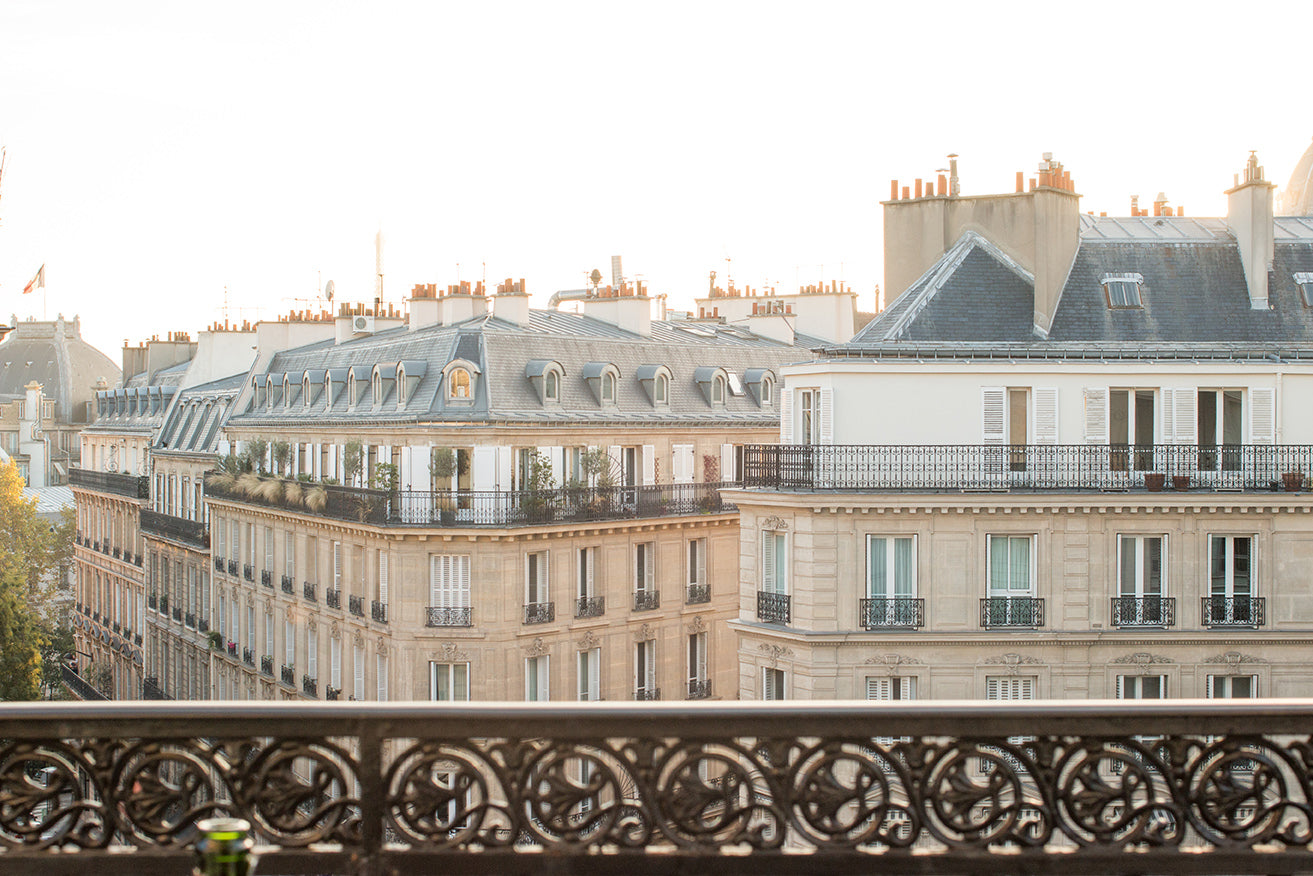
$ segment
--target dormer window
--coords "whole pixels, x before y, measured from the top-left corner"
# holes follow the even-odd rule
[[[1294,274],[1294,281],[1300,290],[1302,302],[1305,307],[1313,307],[1313,272],[1298,272]]]
[[[1141,289],[1144,279],[1140,273],[1122,273],[1120,274],[1105,274],[1101,279],[1105,294],[1107,305],[1110,309],[1133,309],[1142,307]]]
[[[606,372],[602,374],[601,393],[601,398],[604,403],[614,403],[616,399],[616,379],[614,373]]]
[[[641,387],[654,407],[669,407],[671,373],[668,367],[664,365],[643,365],[636,369],[635,376]]]
[[[618,382],[620,374],[615,365],[605,362],[588,362],[583,369],[583,378],[600,405],[609,406],[616,405],[618,398]]]
[[[768,375],[760,383],[759,398],[760,396],[760,403],[763,407],[770,406],[773,402],[773,381]]]
[[[450,374],[449,389],[449,398],[454,399],[469,399],[471,395],[471,379],[470,374],[465,368],[454,368]]]
[[[311,387],[310,378],[307,372],[307,374],[303,376],[302,385],[302,398],[303,406],[308,407],[311,402]]]
[[[668,404],[669,386],[669,378],[663,373],[658,373],[655,378],[653,398],[655,404],[662,405]]]
[[[542,404],[560,404],[564,370],[559,362],[552,360],[531,360],[526,363],[525,370],[525,375]]]
[[[397,407],[402,410],[413,396],[422,378],[426,373],[427,363],[421,361],[412,360],[399,362],[397,366],[396,376],[397,384]]]
[[[349,369],[347,386],[348,390],[348,405],[353,407],[359,404],[365,391],[369,387],[372,370],[365,366],[353,366]]]
[[[544,379],[544,400],[550,402],[559,402],[560,398],[560,378],[558,373],[554,370],[550,370],[546,372]]]
[[[719,407],[725,405],[728,378],[725,369],[714,366],[700,366],[694,370],[694,379],[708,404]]]
[[[717,375],[714,379],[712,385],[712,394],[711,398],[712,404],[723,404],[725,400],[726,382],[724,375]]]
[[[374,404],[378,404],[382,400],[383,394],[383,381],[380,373],[376,370],[372,376],[371,385],[371,391]]]

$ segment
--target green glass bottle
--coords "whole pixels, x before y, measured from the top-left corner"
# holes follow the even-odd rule
[[[236,818],[212,818],[199,821],[197,825],[199,833],[196,843],[198,862],[192,876],[249,876],[253,863],[251,853],[253,842],[250,823],[245,820]]]

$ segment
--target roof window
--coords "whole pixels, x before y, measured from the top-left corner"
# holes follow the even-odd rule
[[[1294,275],[1294,281],[1300,290],[1303,305],[1306,307],[1313,307],[1313,272],[1296,272]]]
[[[638,382],[654,406],[665,407],[670,404],[670,389],[671,373],[669,368],[664,365],[645,364],[639,367],[635,372]]]
[[[1105,274],[1101,280],[1103,286],[1108,307],[1112,309],[1121,309],[1142,308],[1141,288],[1144,281],[1142,275],[1138,273],[1122,273],[1120,274]]]

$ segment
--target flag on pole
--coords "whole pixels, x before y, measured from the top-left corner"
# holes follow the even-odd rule
[[[44,268],[44,263],[31,281],[24,287],[23,294],[30,294],[35,288],[40,288],[44,289],[45,285]]]

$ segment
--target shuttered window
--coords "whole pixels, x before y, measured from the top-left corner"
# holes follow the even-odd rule
[[[762,676],[762,698],[767,701],[782,700],[786,698],[786,676],[784,670],[773,668],[764,668]]]
[[[708,662],[708,634],[704,632],[688,634],[688,672],[690,681],[703,681],[707,680]]]
[[[377,688],[377,701],[384,702],[388,701],[389,695],[389,659],[387,655],[380,654],[376,656]]]
[[[1249,393],[1250,397],[1250,442],[1257,444],[1269,444],[1275,442],[1275,390],[1271,388],[1252,388]]]
[[[706,580],[706,538],[690,539],[687,543],[687,582],[690,586],[704,584]]]
[[[470,555],[430,555],[430,605],[434,607],[447,608],[470,608]]]
[[[636,692],[640,694],[654,692],[656,688],[656,677],[655,650],[656,644],[654,639],[635,643],[635,652],[634,675]]]
[[[442,663],[430,662],[430,698],[436,701],[469,701],[469,663]]]
[[[1121,699],[1166,699],[1167,681],[1166,676],[1160,675],[1118,675],[1116,682],[1116,698]]]
[[[317,633],[316,629],[307,629],[306,640],[306,673],[309,678],[316,681],[318,677],[318,656]]]
[[[1087,443],[1101,443],[1105,444],[1109,442],[1109,422],[1108,389],[1103,387],[1083,389],[1084,405],[1084,436]]]
[[[577,662],[578,701],[595,701],[600,699],[600,647],[586,650],[578,651]]]
[[[549,654],[534,657],[526,658],[525,665],[526,701],[550,701],[550,696],[549,672],[550,660]]]
[[[362,646],[353,645],[353,694],[356,700],[364,700],[365,682],[365,654]]]
[[[916,698],[916,677],[908,677],[890,676],[884,677],[872,676],[866,678],[866,699],[876,701],[895,701],[912,700]]]
[[[340,692],[342,685],[342,654],[341,639],[334,637],[330,639],[330,685]]]
[[[993,701],[1019,701],[1035,699],[1036,680],[1035,676],[988,676],[986,680],[986,699]]]
[[[651,592],[654,587],[654,561],[655,547],[653,542],[645,542],[635,545],[634,552],[634,568],[635,572],[634,585],[636,591]]]
[[[389,601],[389,555],[387,551],[380,549],[378,552],[378,600],[382,605],[387,605]]]

